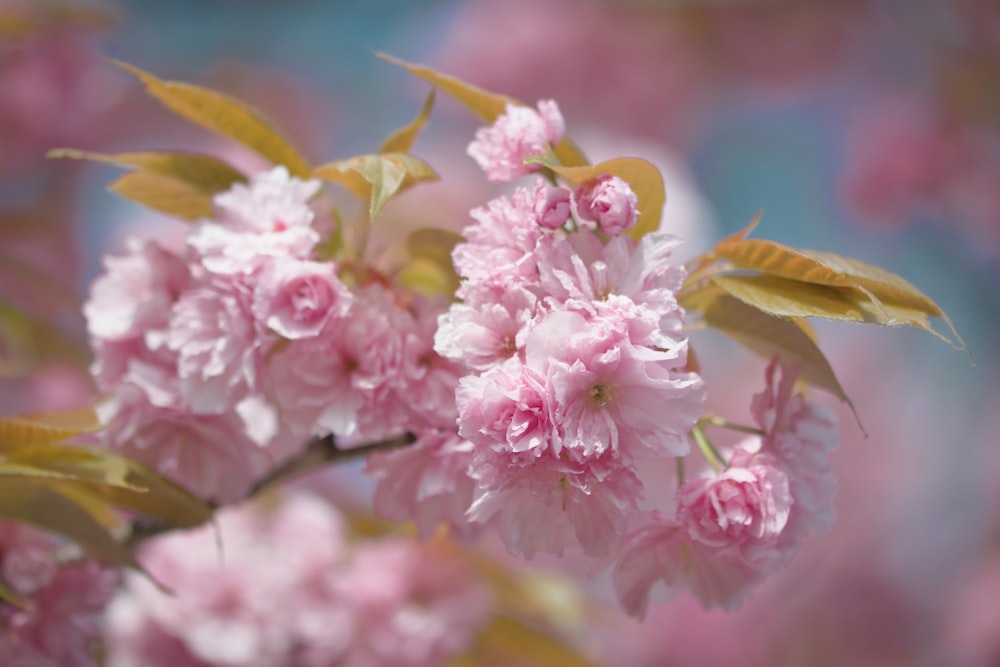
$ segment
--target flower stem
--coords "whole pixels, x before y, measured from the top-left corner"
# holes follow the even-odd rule
[[[699,420],[699,424],[708,424],[724,428],[731,430],[761,436],[765,434],[760,428],[735,423],[714,415],[708,415]]]
[[[692,429],[691,434],[703,456],[715,472],[729,467],[724,458],[705,436],[704,432],[700,426],[697,425]]]

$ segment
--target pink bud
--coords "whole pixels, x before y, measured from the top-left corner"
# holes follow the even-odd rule
[[[638,216],[638,199],[628,183],[618,177],[605,174],[583,183],[574,193],[578,215],[583,219],[596,222],[602,231],[609,235],[616,236],[636,223]]]
[[[570,191],[564,188],[548,186],[544,181],[538,180],[534,192],[535,199],[533,209],[536,219],[541,226],[547,229],[553,230],[561,228],[569,218],[570,212],[570,201],[571,195]]]

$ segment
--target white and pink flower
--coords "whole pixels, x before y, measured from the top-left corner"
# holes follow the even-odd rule
[[[556,103],[548,99],[538,102],[537,110],[529,107],[508,103],[504,114],[500,115],[491,126],[479,129],[468,149],[468,153],[486,173],[487,179],[496,182],[505,182],[538,170],[540,165],[525,164],[525,158],[542,156],[560,142],[565,132],[565,123]]]
[[[353,297],[348,289],[338,278],[336,265],[331,262],[319,262],[289,258],[282,258],[269,262],[255,283],[252,308],[255,318],[270,330],[287,339],[299,339],[317,336],[333,319],[345,315],[349,308]]]
[[[573,194],[577,214],[582,220],[595,222],[604,233],[610,236],[616,236],[635,225],[638,219],[638,198],[628,183],[619,177],[605,174],[587,181],[579,186]]]

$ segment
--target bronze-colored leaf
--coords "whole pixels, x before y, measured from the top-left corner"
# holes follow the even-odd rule
[[[774,276],[820,285],[843,287],[856,287],[855,282],[845,275],[829,267],[821,261],[810,256],[804,252],[773,241],[761,239],[742,239],[730,237],[717,244],[712,251],[713,255],[729,261],[737,268],[759,271]]]
[[[416,138],[428,121],[434,102],[436,89],[432,88],[425,102],[416,118],[408,124],[392,133],[381,145],[378,153],[409,153]]]
[[[190,152],[168,151],[149,151],[109,154],[64,148],[50,151],[47,157],[90,160],[124,167],[139,168],[189,184],[199,191],[210,195],[227,190],[236,182],[246,181],[246,176],[230,164],[212,156]]]
[[[452,295],[458,287],[460,281],[451,259],[451,252],[455,245],[464,239],[461,235],[449,229],[418,229],[410,234],[407,243],[408,262],[396,277],[396,283],[429,296]]]
[[[153,75],[123,62],[115,61],[118,66],[134,75],[144,83],[149,93],[178,115],[207,129],[230,138],[250,148],[273,163],[286,166],[292,175],[306,179],[310,173],[309,164],[291,144],[260,111],[237,99],[205,88],[186,83],[161,80]]]
[[[876,321],[869,310],[864,309],[857,303],[865,297],[850,288],[834,287],[792,280],[771,275],[715,274],[709,280],[743,302],[770,314],[785,317],[814,317],[857,322]]]
[[[109,185],[108,189],[127,199],[137,202],[159,212],[186,220],[196,220],[209,217],[214,213],[212,196],[193,184],[161,174],[145,170],[137,170],[126,173]]]
[[[47,444],[42,446],[22,446],[5,449],[5,461],[0,466],[0,475],[7,479],[14,477],[34,477],[60,480],[56,488],[74,488],[109,507],[113,506],[162,520],[172,525],[183,527],[202,524],[211,518],[211,509],[187,491],[142,464],[123,456],[105,450],[71,445]]]
[[[93,557],[112,565],[139,568],[130,552],[113,538],[90,513],[46,484],[46,480],[28,478],[6,477],[0,485],[0,517],[31,524],[39,528],[60,534],[74,541]]]
[[[45,422],[45,414],[29,419],[18,417],[0,417],[0,451],[5,454],[15,448],[57,442],[86,433],[90,433],[100,429],[98,425],[80,423],[70,425],[56,417],[52,422]]]
[[[425,66],[408,63],[380,52],[377,56],[383,60],[407,70],[410,74],[429,83],[462,104],[486,123],[491,124],[506,111],[506,105],[527,106],[514,98],[490,92]],[[563,166],[572,167],[587,165],[588,162],[579,149],[568,138],[564,138],[554,149],[555,155]]]
[[[523,667],[593,667],[597,665],[580,652],[555,636],[510,617],[497,615],[475,640],[472,652],[475,657],[488,664],[516,664]]]
[[[968,349],[964,341],[956,329],[949,316],[932,300],[922,292],[900,276],[879,267],[864,263],[858,260],[841,256],[833,253],[810,250],[803,250],[802,252],[847,276],[857,284],[875,295],[883,306],[890,321],[917,326],[929,331],[950,344],[961,349]],[[958,344],[930,328],[928,317],[939,317],[946,323]]]
[[[705,290],[682,302],[682,306],[699,314],[703,323],[727,335],[768,361],[777,354],[786,365],[798,367],[802,381],[830,392],[848,404],[857,418],[857,413],[851,401],[842,387],[827,359],[817,345],[811,332],[804,323],[795,319],[770,315],[731,296],[720,291]]]
[[[387,153],[363,155],[327,163],[316,167],[312,174],[316,177],[342,185],[352,194],[360,199],[369,203],[369,214],[373,219],[392,198],[419,182],[437,180],[438,175],[425,161],[405,153]]]

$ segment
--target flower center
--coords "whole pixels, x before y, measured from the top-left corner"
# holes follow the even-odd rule
[[[614,399],[617,393],[612,387],[602,383],[598,383],[591,387],[588,394],[592,402],[601,407],[604,407]]]

